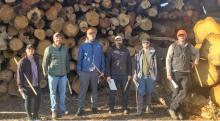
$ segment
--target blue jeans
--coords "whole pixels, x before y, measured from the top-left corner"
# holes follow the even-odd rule
[[[59,108],[61,112],[67,111],[66,110],[65,101],[66,93],[65,95],[66,91],[66,87],[67,81],[68,80],[66,75],[64,76],[54,76],[48,75],[48,80],[50,93],[51,107],[51,111],[55,112],[53,111],[55,111],[57,107],[56,98],[57,89],[58,89],[59,97]]]
[[[138,79],[138,83],[139,85],[137,89],[138,96],[145,96],[146,94],[147,100],[147,105],[151,104],[151,95],[153,91],[155,84],[155,80],[154,80],[151,78],[146,76],[146,77],[143,76],[142,78]]]

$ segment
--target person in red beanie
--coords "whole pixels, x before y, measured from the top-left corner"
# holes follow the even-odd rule
[[[173,81],[177,84],[177,87],[173,88],[172,100],[170,106],[168,110],[170,114],[173,119],[183,119],[183,116],[181,112],[181,104],[183,103],[184,99],[186,96],[188,87],[187,85],[190,80],[190,71],[192,67],[198,64],[199,60],[199,51],[194,48],[194,46],[187,41],[187,32],[184,30],[182,29],[177,32],[177,41],[172,44],[169,46],[166,58],[166,62],[167,78],[168,80]]]

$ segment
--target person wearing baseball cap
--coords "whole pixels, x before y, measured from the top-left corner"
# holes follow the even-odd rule
[[[19,61],[17,71],[17,83],[18,89],[20,93],[25,101],[25,110],[27,114],[28,120],[39,119],[39,115],[38,115],[40,107],[41,97],[41,93],[40,82],[42,79],[42,72],[38,56],[35,55],[35,49],[33,45],[32,44],[28,44],[26,47],[26,55]],[[34,100],[34,106],[32,104],[32,97]],[[28,80],[33,88],[33,90],[30,86],[28,82]],[[32,106],[34,107],[32,111]],[[34,92],[35,90],[36,94]],[[32,114],[33,111],[33,116]]]
[[[135,56],[135,69],[134,73],[133,80],[136,86],[137,90],[137,111],[136,115],[142,115],[144,112],[143,113],[144,105],[144,97],[146,97],[146,108],[145,112],[147,113],[153,113],[153,111],[151,107],[151,101],[152,93],[154,88],[157,75],[157,67],[156,52],[154,48],[150,46],[150,42],[149,39],[151,38],[145,38],[141,40],[142,45],[142,49],[140,51],[139,50]]]
[[[121,95],[120,100],[121,98],[121,103],[124,116],[128,114],[128,98],[129,86],[128,84],[132,74],[131,65],[131,59],[130,54],[128,50],[123,44],[123,37],[119,35],[115,37],[114,42],[115,44],[110,50],[107,54],[107,67],[106,65],[107,80],[111,82],[111,79],[113,79],[116,85],[118,90],[120,91]],[[116,90],[111,90],[110,88],[109,99],[109,114],[112,114],[115,110],[114,111],[115,100]]]
[[[172,118],[175,119],[183,119],[182,111],[180,108],[187,94],[187,85],[190,80],[190,76],[191,68],[196,65],[198,64],[199,58],[199,51],[195,49],[195,47],[187,41],[187,33],[184,29],[180,29],[177,33],[177,41],[172,44],[169,46],[166,58],[166,63],[167,79],[171,81],[173,81],[177,84],[178,88],[174,88],[172,97],[172,101],[169,107],[168,111]]]
[[[80,77],[80,88],[78,98],[79,99],[78,104],[78,110],[76,114],[76,116],[79,116],[84,115],[84,108],[86,95],[89,84],[91,87],[91,93],[92,91],[91,98],[91,102],[92,112],[94,113],[98,113],[97,103],[98,103],[98,78],[104,76],[105,68],[105,61],[104,54],[102,46],[98,43],[96,38],[97,30],[97,29],[93,27],[89,27],[86,33],[86,41],[80,45],[78,55],[77,67],[77,71]]]
[[[65,102],[66,103],[65,99],[66,95],[66,87],[68,79],[67,78],[67,73],[69,73],[70,69],[68,55],[68,49],[64,46],[62,44],[63,39],[62,34],[57,32],[53,36],[53,44],[52,44],[45,49],[43,59],[42,65],[43,69],[43,72],[45,79],[48,79],[48,82],[50,93],[51,108],[52,114],[52,119],[56,119],[57,117],[57,113],[59,113],[59,115],[67,115],[68,113],[66,106]],[[57,112],[58,110],[57,105],[57,101],[56,96],[57,98],[57,91],[59,94],[59,112]]]

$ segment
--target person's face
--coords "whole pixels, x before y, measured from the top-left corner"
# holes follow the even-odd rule
[[[142,44],[143,48],[146,48],[144,49],[149,48],[150,42],[148,41],[143,41]]]
[[[33,56],[35,51],[33,48],[27,48],[26,51],[27,56]]]
[[[90,40],[94,40],[96,38],[96,34],[98,34],[94,31],[88,31],[87,34],[87,39]]]
[[[117,39],[116,38],[115,43],[117,47],[121,47],[123,43],[123,41],[120,37],[119,39]]]
[[[58,35],[54,36],[54,44],[57,46],[61,46],[62,42],[62,36],[61,35]]]
[[[178,41],[183,43],[186,42],[186,37],[187,39],[186,35],[182,34],[181,34],[177,36],[178,40]]]

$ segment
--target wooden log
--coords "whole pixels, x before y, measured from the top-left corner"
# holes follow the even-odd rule
[[[42,29],[35,29],[34,34],[35,37],[40,40],[45,40],[46,35],[44,30]]]
[[[113,17],[111,19],[110,17],[111,24],[115,26],[119,26],[120,24],[119,20],[117,18]]]
[[[220,0],[217,0],[217,6],[220,7]]]
[[[22,15],[20,16],[16,16],[15,20],[14,21],[14,25],[17,30],[23,29],[27,27],[29,23],[27,18],[25,18],[27,17]]]
[[[131,57],[135,55],[136,51],[133,47],[128,46],[127,48],[129,51]]]
[[[193,115],[197,115],[207,119],[210,119],[214,116],[215,112],[214,114],[214,110],[209,104],[209,99],[205,98],[204,96],[193,93],[192,94],[188,94],[186,98],[185,99],[183,109],[184,107],[184,111],[188,113]]]
[[[63,7],[61,3],[55,2],[53,6],[56,8],[59,13],[61,11]]]
[[[38,29],[43,29],[44,28],[46,23],[45,22],[42,18],[40,21],[39,19],[39,22],[34,24],[34,26]]]
[[[48,37],[52,37],[54,33],[55,32],[51,29],[47,29],[46,32],[46,36]]]
[[[33,45],[33,42],[30,41],[29,36],[24,35],[25,32],[21,31],[19,31],[19,33],[18,38],[24,42],[26,44],[31,44],[32,43]]]
[[[22,0],[22,6],[23,8],[27,8],[32,5],[37,3],[41,0]]]
[[[55,32],[61,32],[62,28],[63,28],[64,20],[63,18],[57,18],[57,19],[52,21],[50,25],[51,30],[53,30]]]
[[[219,95],[220,89],[220,85],[219,84],[217,85],[213,87],[212,87],[210,92],[211,94],[210,93],[212,101],[214,101],[214,103],[218,106],[220,106],[220,99]]]
[[[85,16],[86,18],[87,23],[92,26],[97,26],[99,23],[99,14],[94,11],[91,11],[87,12]]]
[[[1,83],[0,84],[0,95],[7,93],[8,88],[7,87],[7,82],[3,82]]]
[[[13,7],[12,7],[8,5],[5,4],[1,6],[0,11],[0,20],[1,20],[5,23],[9,23],[15,16],[16,15],[14,10]]]
[[[47,46],[48,47],[51,43],[51,42],[47,40],[42,40],[44,41],[39,41],[36,51],[36,53],[42,56],[44,55],[44,52]]]
[[[7,82],[10,82],[12,80],[13,76],[13,72],[7,69],[0,71],[0,80]]]
[[[58,11],[56,7],[52,6],[49,8],[50,9],[46,11],[46,15],[48,21],[49,19],[51,21],[56,19],[58,15]]]
[[[9,42],[9,46],[11,50],[16,51],[17,51],[23,48],[24,44],[23,44],[22,40],[21,40],[18,38],[14,38]]]
[[[17,96],[20,97],[21,96],[19,92],[18,93],[18,88],[16,84],[16,79],[15,78],[11,81],[10,82],[8,85],[8,94],[13,96]]]
[[[86,32],[88,28],[88,24],[85,20],[81,20],[83,21],[80,21],[79,26],[80,31],[85,32]]]
[[[136,18],[136,20],[137,22],[135,26],[138,26],[143,30],[147,31],[152,29],[152,21],[148,18],[143,18],[139,16]]]
[[[73,37],[77,35],[79,31],[79,26],[76,24],[70,23],[72,22],[65,22],[63,26],[63,29],[62,29],[65,35],[69,37]]]
[[[43,13],[40,9],[36,7],[36,8],[33,9],[28,12],[27,15],[28,20],[32,22],[33,23],[38,23],[41,19],[43,15]]]
[[[101,38],[100,37],[99,42],[102,46],[104,54],[105,53],[107,53],[109,49],[109,41],[107,39]]]
[[[13,26],[8,26],[7,31],[8,36],[12,37],[18,34],[18,33],[17,29]]]
[[[73,81],[72,80],[72,85],[71,86],[74,91],[78,94],[79,94],[79,90],[80,86],[79,76],[78,75],[76,76],[72,79]]]
[[[76,46],[74,48],[73,46],[72,53],[72,59],[77,61],[78,59],[78,52],[79,48],[80,47]]]
[[[4,3],[11,4],[13,3],[17,0],[3,0],[6,2]]]
[[[4,57],[8,59],[9,58],[11,58],[15,56],[16,54],[16,52],[9,49],[8,50],[4,50],[3,53]]]
[[[150,35],[148,33],[144,32],[140,32],[139,37],[139,41],[144,41],[142,40],[150,39]]]
[[[154,6],[152,7],[148,9],[147,8],[147,12],[148,16],[153,17],[157,16],[158,12],[157,8],[155,7],[157,6]]]
[[[130,16],[127,15],[123,13],[120,13],[118,17],[119,23],[120,25],[124,27],[125,26],[129,23]]]
[[[112,3],[111,0],[103,0],[102,2],[102,6],[107,9],[110,9],[112,7]]]
[[[127,10],[130,11],[134,11],[137,5],[137,1],[135,0],[128,0],[128,5]]]
[[[64,43],[65,47],[70,48],[74,47],[76,44],[76,42],[74,38],[68,38],[64,40]]]
[[[149,0],[142,0],[139,6],[137,7],[136,12],[138,13],[142,13],[143,11],[151,6],[151,2],[150,4]]]
[[[75,71],[76,69],[76,63],[72,61],[70,61],[70,71]]]
[[[40,86],[41,88],[45,88],[47,85],[47,80],[43,79],[40,81]]]
[[[14,58],[17,58],[15,59],[19,61],[21,58],[17,56],[13,56],[15,57],[11,57],[9,61],[9,66],[8,64],[9,67],[7,68],[13,71],[13,72],[17,72],[17,65],[15,61],[14,62]]]
[[[129,24],[132,28],[133,27],[135,23],[136,13],[132,11],[133,12],[128,12],[129,17],[130,15]]]
[[[159,23],[154,22],[153,25],[153,29],[157,31],[163,35],[169,37],[171,37],[175,35],[175,31],[174,28],[172,28],[168,26],[163,25]]]
[[[0,50],[6,50],[7,48],[7,44],[5,40],[8,38],[8,34],[4,31],[0,33]]]
[[[110,21],[108,18],[102,18],[104,19],[100,19],[99,22],[99,26],[102,28],[106,28],[110,27],[111,22]]]

